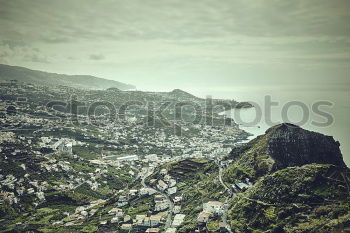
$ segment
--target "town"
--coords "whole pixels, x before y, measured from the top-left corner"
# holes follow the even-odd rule
[[[47,107],[47,99],[60,100],[68,92],[79,95],[79,91],[72,88],[58,87],[50,88],[14,82],[6,82],[1,85],[2,90],[1,115],[0,121],[2,128],[0,139],[2,157],[0,181],[1,187],[1,199],[8,208],[20,209],[24,211],[23,218],[28,219],[27,214],[34,211],[33,220],[13,223],[18,229],[27,228],[30,222],[43,216],[48,215],[53,217],[45,220],[54,227],[76,227],[87,221],[97,221],[94,225],[87,225],[85,230],[89,232],[97,227],[139,232],[176,232],[186,221],[186,214],[182,210],[184,196],[178,189],[178,178],[170,175],[166,169],[161,169],[161,179],[150,179],[151,175],[165,164],[191,159],[215,161],[228,154],[232,147],[249,136],[234,124],[227,125],[220,115],[216,114],[211,122],[224,122],[215,124],[195,123],[184,120],[167,120],[167,124],[149,125],[147,117],[143,109],[132,109],[125,114],[122,120],[109,121],[103,113],[93,120],[83,113],[75,115],[71,113]],[[224,213],[224,203],[217,200],[211,200],[200,205],[201,211],[196,218],[199,226],[207,223],[210,218],[220,218]],[[219,228],[225,231],[227,223],[221,221]],[[95,92],[91,91],[77,97],[92,96]],[[111,99],[111,91],[105,91],[107,97]],[[112,94],[117,96],[122,94],[113,90]],[[193,113],[185,112],[185,118]],[[136,93],[139,99],[142,93]],[[162,99],[166,94],[160,93]],[[180,99],[185,98],[181,92]],[[79,120],[74,122],[74,117]]]

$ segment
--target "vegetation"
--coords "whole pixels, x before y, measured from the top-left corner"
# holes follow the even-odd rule
[[[215,162],[202,159],[187,159],[177,162],[169,163],[159,168],[152,178],[159,178],[159,172],[162,168],[166,168],[171,176],[177,178],[178,195],[183,195],[183,200],[181,213],[185,214],[186,216],[182,224],[179,229],[180,232],[190,232],[197,228],[197,216],[202,211],[203,203],[213,200],[223,201],[225,196],[224,193],[225,192],[218,179],[218,167]]]
[[[231,227],[239,232],[253,231],[258,230],[273,230],[277,232],[329,232],[333,229],[340,228],[345,228],[350,226],[350,222],[347,218],[350,213],[350,200],[349,193],[345,186],[345,181],[340,179],[336,181],[331,177],[342,177],[341,173],[335,166],[327,165],[310,164],[301,167],[287,168],[266,176],[261,179],[250,189],[234,198],[230,210]]]

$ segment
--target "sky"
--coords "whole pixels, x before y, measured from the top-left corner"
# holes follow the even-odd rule
[[[277,0],[206,0],[196,1],[174,0],[144,0],[140,1],[104,0],[59,0],[0,0],[0,63],[27,67],[51,72],[73,74],[88,74],[134,84],[140,89],[156,89],[191,88],[195,86],[203,91],[212,89],[221,90],[229,89],[233,86],[243,88],[255,86],[282,87],[310,85],[314,89],[332,88],[337,89],[348,89],[350,82],[348,76],[350,69],[350,0],[297,0],[293,1]]]
[[[262,100],[265,95],[269,94],[279,101],[301,100],[310,103],[320,100],[327,100],[335,103],[332,113],[336,119],[330,128],[316,130],[331,135],[341,142],[343,151],[347,154],[345,158],[350,166],[350,134],[350,102],[350,0],[202,0],[198,1],[178,0],[11,0],[0,0],[0,63],[57,73],[74,74],[86,74],[119,81],[135,85],[139,90],[160,90],[165,91],[177,88],[189,91],[199,96],[211,95],[220,98],[232,98],[240,100]]]

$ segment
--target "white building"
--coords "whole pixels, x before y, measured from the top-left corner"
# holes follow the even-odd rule
[[[186,215],[182,214],[176,214],[172,223],[172,227],[176,227],[175,228],[180,226],[184,220],[184,219]]]
[[[168,187],[168,186],[163,180],[159,180],[157,186],[157,188],[161,190],[161,191],[165,191]]]
[[[222,215],[224,211],[224,206],[222,202],[214,201],[209,201],[208,203],[204,203],[203,206],[203,211],[209,213],[213,214]]]
[[[177,187],[171,187],[173,188],[169,188],[167,191],[168,194],[171,195],[175,194],[177,191]]]
[[[139,159],[138,155],[128,155],[126,156],[117,157],[116,159],[118,161],[135,161]]]
[[[212,214],[203,211],[198,215],[197,222],[202,223],[206,223],[208,222],[211,215]]]

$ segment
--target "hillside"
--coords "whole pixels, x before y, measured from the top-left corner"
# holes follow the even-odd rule
[[[51,73],[41,71],[33,70],[21,67],[16,66],[12,66],[0,64],[0,80],[15,80],[28,83],[41,85],[48,86],[58,86],[60,85],[78,88],[91,89],[105,89],[114,87],[123,90],[134,89],[135,86],[112,80],[109,80],[92,76],[86,75],[70,75]]]
[[[292,124],[280,124],[267,130],[265,134],[240,147],[233,149],[228,157],[233,162],[224,169],[224,181],[230,186],[247,178],[256,182],[245,191],[236,193],[232,199],[228,213],[228,218],[232,229],[239,232],[348,232],[350,225],[349,217],[350,213],[349,196],[350,172],[343,161],[342,155],[339,148],[339,144],[332,137],[309,131]]]
[[[164,169],[168,171],[168,175],[175,178],[177,182],[178,192],[183,197],[181,213],[186,215],[186,216],[178,232],[193,232],[193,229],[197,229],[197,216],[202,210],[202,204],[211,200],[225,200],[224,189],[221,185],[218,179],[218,168],[215,162],[204,159],[197,159],[193,158],[191,159],[186,159],[171,163],[166,164],[152,174],[152,179],[148,179],[148,183],[152,180],[162,179],[161,170]]]
[[[327,164],[309,164],[299,167],[294,167],[286,168],[264,177],[256,183],[253,187],[233,198],[229,212],[229,216],[231,228],[238,232],[263,232],[267,231],[272,232],[325,232],[349,232],[350,228],[350,211],[349,192],[350,172],[341,171],[336,166]]]
[[[182,213],[186,214],[185,221],[178,232],[192,232],[196,229],[206,232],[217,232],[219,228],[224,232],[229,229],[234,232],[347,232],[350,228],[350,171],[345,165],[337,142],[332,137],[309,131],[291,124],[280,124],[271,128],[263,135],[247,143],[235,148],[221,162],[215,161],[206,161],[200,162],[187,159],[165,165],[162,168],[167,170],[170,175],[178,180],[179,193],[183,196],[186,208]],[[203,204],[210,201],[221,202],[224,206],[223,213],[219,215],[210,215],[209,219],[204,224],[198,221]],[[152,178],[160,180],[159,171],[154,173]]]

